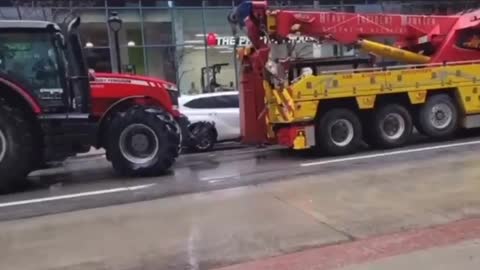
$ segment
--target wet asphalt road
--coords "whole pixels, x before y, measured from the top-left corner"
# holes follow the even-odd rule
[[[155,199],[182,194],[209,191],[234,187],[259,184],[268,181],[288,180],[299,175],[311,174],[321,176],[325,173],[343,172],[354,167],[370,168],[373,170],[379,167],[395,166],[400,163],[411,163],[440,155],[459,156],[467,153],[480,151],[480,131],[475,131],[452,140],[432,143],[419,136],[414,139],[408,147],[385,151],[371,151],[367,149],[353,156],[333,157],[319,157],[307,152],[299,153],[276,147],[261,148],[229,146],[215,152],[190,154],[181,156],[169,175],[150,178],[123,178],[117,176],[102,155],[90,157],[78,158],[67,161],[64,166],[38,172],[31,175],[32,187],[24,192],[0,196],[0,221],[16,219],[119,204]]]

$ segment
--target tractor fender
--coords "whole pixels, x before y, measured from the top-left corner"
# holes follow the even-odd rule
[[[9,93],[7,93],[7,96],[12,95],[17,96],[27,103],[29,107],[35,114],[39,114],[42,112],[40,104],[34,99],[34,97],[23,88],[12,82],[4,78],[0,77],[0,85],[2,85],[6,86],[6,89],[4,89],[0,90],[0,96],[3,96],[3,91],[12,91]]]
[[[103,138],[106,127],[110,118],[115,112],[120,111],[129,107],[136,104],[141,105],[150,105],[154,104],[158,107],[163,108],[161,104],[151,97],[142,95],[132,96],[126,97],[115,102],[103,113],[98,122],[98,129],[97,146],[102,148],[103,144]]]

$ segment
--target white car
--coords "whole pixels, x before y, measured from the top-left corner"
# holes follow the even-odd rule
[[[240,131],[240,116],[238,91],[234,91],[230,92],[223,92],[194,95],[182,95],[179,99],[179,108],[181,113],[187,116],[191,123],[203,121],[214,122],[215,124],[217,134],[215,141],[210,142],[212,145],[217,142],[238,140],[241,136]]]

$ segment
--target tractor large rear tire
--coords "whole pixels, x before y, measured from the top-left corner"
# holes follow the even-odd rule
[[[111,160],[114,168],[119,173],[126,176],[152,176],[165,173],[174,163],[178,156],[180,144],[180,131],[174,120],[169,113],[157,108],[138,106],[134,106],[125,112],[115,115],[109,127],[108,134],[107,154]]]
[[[33,168],[34,157],[38,156],[36,149],[32,125],[23,112],[7,104],[4,100],[0,99],[0,193],[6,193],[14,191],[27,183],[26,178]]]

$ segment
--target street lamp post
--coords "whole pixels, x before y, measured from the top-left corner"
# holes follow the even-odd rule
[[[117,63],[117,69],[118,73],[121,73],[121,57],[120,52],[119,39],[118,32],[121,30],[122,26],[122,21],[119,16],[117,12],[112,12],[111,15],[108,20],[108,24],[110,29],[113,33],[114,35],[115,48]]]

